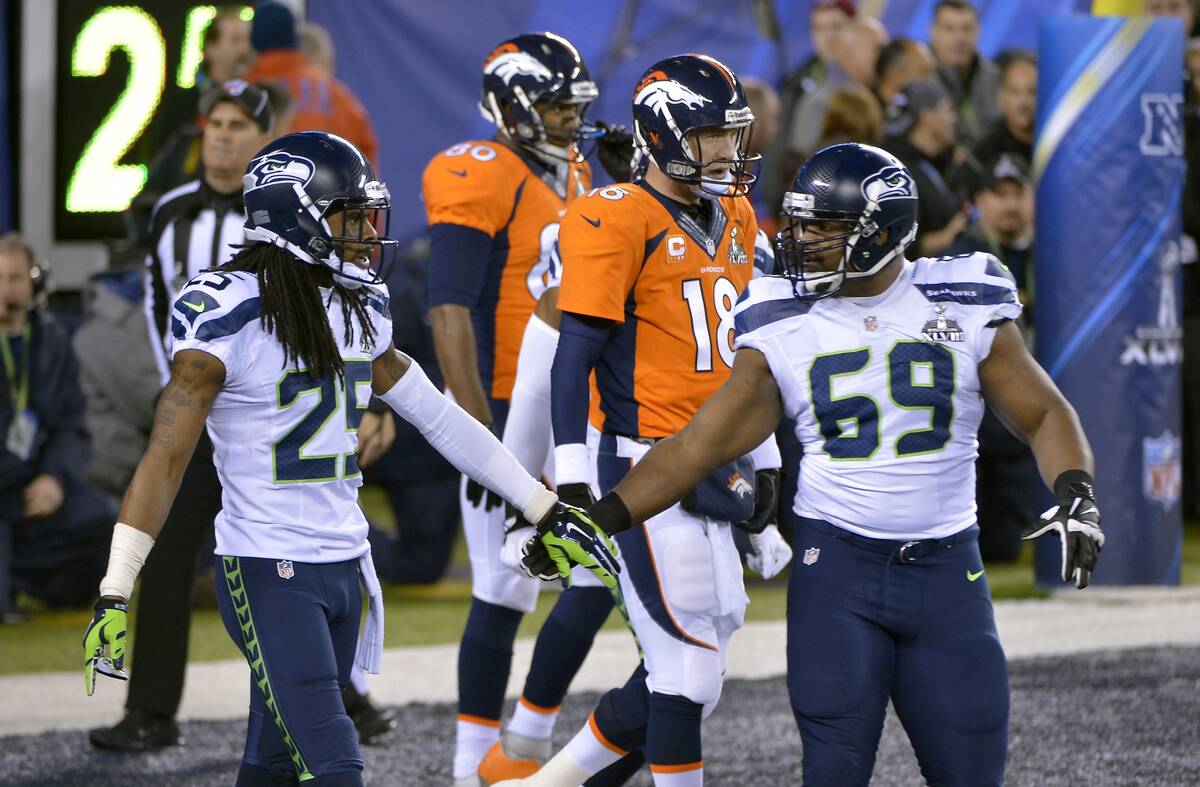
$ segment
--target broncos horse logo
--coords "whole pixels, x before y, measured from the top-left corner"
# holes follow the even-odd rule
[[[910,174],[903,167],[892,165],[883,168],[865,179],[862,183],[861,189],[863,197],[869,202],[879,203],[895,199],[916,199],[917,195],[915,185]]]
[[[247,180],[253,179],[252,184],[247,185],[247,190],[266,186],[281,182],[294,182],[306,187],[317,169],[311,160],[282,151],[276,151],[252,161],[250,168],[246,176]]]
[[[549,68],[528,53],[509,45],[511,49],[502,46],[485,65],[484,74],[493,74],[503,80],[506,85],[511,83],[513,77],[524,76],[532,77],[537,83],[550,82],[555,77]]]
[[[645,77],[639,85],[633,103],[644,105],[665,118],[670,118],[669,104],[681,104],[692,110],[701,109],[705,104],[712,103],[709,99],[679,82],[669,79],[662,71],[655,71]]]

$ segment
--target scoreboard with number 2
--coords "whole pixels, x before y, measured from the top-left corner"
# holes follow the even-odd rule
[[[119,5],[99,5],[71,0],[57,0],[56,131],[54,174],[55,235],[58,240],[81,240],[123,236],[121,215],[145,183],[148,165],[169,134],[196,117],[195,75],[202,59],[203,32],[216,13],[216,5],[194,5],[176,0],[155,0]],[[242,10],[243,18],[251,18],[251,8]]]

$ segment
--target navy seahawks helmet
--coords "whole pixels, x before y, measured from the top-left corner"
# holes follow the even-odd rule
[[[386,237],[391,198],[385,185],[377,180],[372,165],[353,144],[334,134],[318,131],[306,131],[282,136],[261,149],[250,162],[244,176],[245,234],[249,242],[269,243],[286,249],[305,263],[329,268],[338,282],[352,289],[366,283],[381,283],[385,274],[381,264],[385,251],[395,248],[397,242]],[[334,235],[328,217],[343,211],[342,234]],[[371,259],[345,260],[344,256],[369,248]]]
[[[872,277],[892,261],[900,258],[917,233],[917,188],[907,168],[891,154],[876,147],[851,142],[827,147],[815,153],[797,172],[790,189],[784,196],[782,212],[784,224],[774,241],[777,266],[792,281],[798,298],[824,298],[838,293],[848,279]],[[833,236],[805,239],[804,223],[816,221],[841,223],[845,230]],[[804,265],[813,256],[841,249],[839,267],[831,272]]]
[[[715,58],[699,54],[685,54],[661,60],[650,67],[639,81],[633,96],[634,138],[639,149],[667,176],[678,181],[699,186],[706,191],[720,195],[748,193],[757,177],[757,171],[751,172],[748,165],[760,162],[761,156],[748,154],[751,129],[754,119],[742,86],[733,71]],[[686,138],[689,133],[702,128],[737,129],[735,151],[732,158],[705,158],[704,152]],[[712,179],[703,175],[703,169],[714,163],[729,164],[729,180]]]
[[[482,115],[518,145],[535,153],[559,160],[582,161],[584,157],[579,145],[585,140],[600,138],[604,131],[584,119],[587,108],[598,96],[598,91],[578,50],[566,38],[546,32],[519,35],[500,44],[488,56],[483,65],[482,97],[479,107]],[[539,104],[580,104],[580,128],[546,127],[538,108]],[[570,140],[565,148],[555,140]]]

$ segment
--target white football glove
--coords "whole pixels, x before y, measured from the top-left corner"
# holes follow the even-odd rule
[[[749,533],[749,539],[752,551],[746,558],[747,565],[764,579],[770,579],[779,574],[792,558],[793,552],[790,546],[783,538],[776,525],[770,524],[759,533]]]
[[[524,555],[524,547],[528,541],[536,537],[537,533],[535,528],[529,525],[522,525],[508,530],[505,535],[500,554],[501,561],[505,566],[522,573],[528,573],[522,563]]]

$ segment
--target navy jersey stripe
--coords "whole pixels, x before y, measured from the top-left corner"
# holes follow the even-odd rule
[[[213,319],[200,325],[197,329],[195,335],[197,339],[204,341],[210,341],[235,334],[252,321],[258,318],[260,313],[260,300],[257,296],[242,302],[228,313],[219,318]]]
[[[1017,303],[1016,293],[1012,288],[996,285],[974,282],[941,282],[937,283],[916,283],[915,285],[927,299],[933,302],[952,302],[970,305],[998,305],[1008,303]]]

